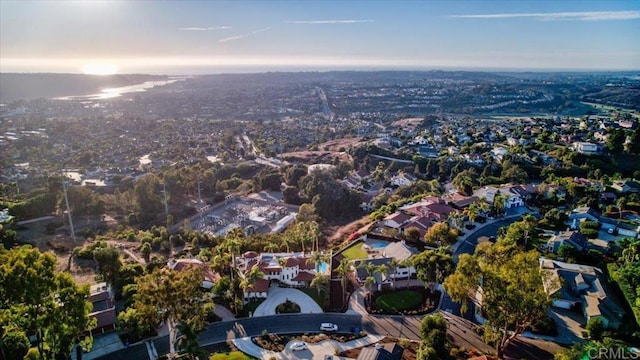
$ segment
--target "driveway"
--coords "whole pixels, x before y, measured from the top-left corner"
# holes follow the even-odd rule
[[[282,288],[272,285],[269,290],[267,299],[258,306],[252,316],[261,316],[274,315],[276,314],[275,310],[278,305],[289,300],[299,305],[301,313],[323,313],[322,308],[309,296],[300,290],[289,288]]]

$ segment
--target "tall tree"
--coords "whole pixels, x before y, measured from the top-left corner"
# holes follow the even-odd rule
[[[447,322],[441,314],[437,314],[433,315],[429,315],[424,317],[421,323],[420,330],[421,340],[422,338],[421,347],[421,353],[426,354],[431,354],[435,353],[435,357],[432,355],[426,356],[426,359],[445,359],[449,358],[449,351],[447,345]],[[427,350],[428,347],[431,350]]]
[[[419,254],[412,257],[411,262],[417,273],[417,278],[425,283],[425,286],[433,290],[435,284],[443,282],[445,278],[452,273],[454,266],[454,262],[451,254],[443,250],[440,249],[436,250],[426,250]]]
[[[464,211],[464,212],[467,216],[469,221],[471,222],[475,222],[479,216],[479,208],[478,204],[475,202],[469,205]]]
[[[157,323],[165,322],[169,329],[169,343],[171,357],[176,354],[176,344],[179,324],[187,323],[194,329],[201,329],[207,312],[207,307],[211,302],[210,297],[202,292],[201,285],[203,277],[203,270],[199,267],[195,267],[182,271],[174,271],[165,267],[156,269],[149,274],[139,277],[136,281],[136,293],[134,297],[134,308],[149,318],[156,319]]]
[[[348,259],[344,258],[336,268],[336,272],[339,276],[342,288],[342,301],[344,302],[345,299],[346,287],[349,277],[352,271],[351,263]]]
[[[395,289],[398,275],[398,269],[402,263],[395,257],[390,260],[389,265],[393,270],[393,275],[392,279],[393,289]]]
[[[627,204],[627,199],[624,197],[622,196],[617,199],[616,203],[618,210],[619,214],[619,218],[622,219],[623,211],[624,208]]]
[[[318,295],[320,295],[320,292],[327,287],[329,282],[329,278],[325,275],[320,273],[317,273],[311,283],[310,286],[316,288],[318,292]]]
[[[483,244],[478,247],[474,255],[464,254],[460,255],[458,265],[455,272],[445,280],[444,287],[454,301],[462,302],[465,310],[470,294],[479,294],[482,307],[482,315],[486,318],[485,331],[498,331],[501,337],[497,344],[498,356],[502,358],[507,345],[530,325],[546,316],[545,310],[550,303],[549,298],[544,291],[542,281],[545,274],[539,269],[538,253],[534,251],[524,252],[510,244],[503,244],[499,241],[495,244]]]
[[[102,276],[104,281],[108,284],[113,285],[118,275],[121,268],[122,264],[120,257],[120,252],[113,246],[108,246],[99,248],[94,251],[94,258],[98,264],[98,273]]]
[[[95,322],[88,317],[92,305],[87,300],[89,293],[89,286],[79,287],[68,273],[56,271],[56,259],[51,253],[42,253],[37,249],[24,246],[7,250],[0,248],[0,308],[0,333],[13,326],[23,329],[25,333],[34,336],[38,355],[43,359],[68,358],[75,339],[79,338],[81,334],[94,326]]]
[[[455,230],[451,229],[446,222],[441,222],[432,225],[427,231],[425,235],[425,243],[432,246],[440,246],[451,245],[455,243],[457,236]]]

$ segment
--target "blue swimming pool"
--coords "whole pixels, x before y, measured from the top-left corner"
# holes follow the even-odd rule
[[[328,267],[328,263],[324,262],[323,262],[319,264],[317,268],[317,271],[321,273],[325,273],[327,271]]]
[[[372,242],[368,242],[368,244],[371,248],[375,249],[379,249],[384,248],[389,245],[389,243],[385,241],[370,241]]]

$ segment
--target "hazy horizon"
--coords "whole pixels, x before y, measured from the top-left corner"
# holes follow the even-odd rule
[[[634,1],[546,1],[524,2],[502,1],[399,1],[395,2],[251,1],[6,1],[0,2],[0,73],[73,73],[102,74],[127,73],[196,75],[235,72],[359,70],[415,70],[530,71],[634,71],[640,69],[640,5]]]

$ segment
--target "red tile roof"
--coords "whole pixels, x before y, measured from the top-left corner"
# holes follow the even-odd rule
[[[312,274],[305,271],[301,271],[291,280],[298,281],[306,281],[308,282],[313,280],[315,276]]]
[[[286,259],[285,267],[295,267],[299,266],[299,259],[294,257],[290,257]]]
[[[307,257],[303,258],[300,258],[299,268],[301,269],[310,270],[315,270],[315,264],[311,258]]]
[[[267,292],[269,287],[269,281],[265,279],[259,278],[261,279],[257,279],[255,285],[248,288],[246,292]]]

